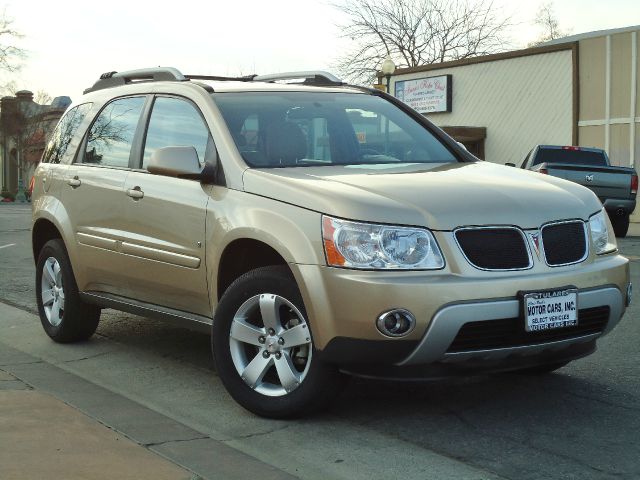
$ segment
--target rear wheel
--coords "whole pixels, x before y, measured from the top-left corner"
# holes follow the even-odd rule
[[[47,242],[39,253],[36,269],[36,291],[39,314],[43,328],[49,337],[60,343],[66,343],[85,340],[92,336],[98,326],[100,315],[100,308],[84,303],[80,298],[76,283],[66,249],[63,242],[58,238]]]
[[[610,216],[610,218],[614,231],[616,237],[624,238],[627,234],[630,222],[629,214],[626,213],[622,215],[616,215],[614,214]]]
[[[294,417],[310,413],[326,406],[337,396],[344,382],[343,376],[333,367],[322,363],[316,356],[313,341],[301,296],[294,280],[286,267],[271,266],[252,270],[234,281],[222,297],[214,317],[212,335],[212,346],[219,376],[232,397],[247,410],[262,416],[274,418]]]

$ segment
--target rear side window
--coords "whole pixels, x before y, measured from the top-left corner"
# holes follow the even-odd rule
[[[155,100],[149,123],[145,144],[142,168],[146,168],[151,156],[157,149],[169,146],[193,146],[196,150],[201,164],[205,162],[209,153],[207,148],[212,149],[212,141],[207,127],[197,108],[189,102],[181,99],[166,97],[160,97]]]
[[[601,151],[576,150],[560,148],[540,148],[537,153],[533,164],[535,165],[546,162],[551,163],[566,163],[580,165],[605,166],[607,165],[605,154]]]
[[[128,167],[131,148],[142,109],[145,102],[145,97],[129,97],[115,100],[108,104],[97,117],[89,131],[84,158],[84,163],[96,164],[104,166]]]
[[[57,164],[61,162],[67,151],[70,144],[76,133],[78,128],[91,108],[92,103],[86,103],[72,108],[67,112],[63,116],[58,123],[52,135],[49,143],[43,157],[42,162],[47,163],[53,163]]]

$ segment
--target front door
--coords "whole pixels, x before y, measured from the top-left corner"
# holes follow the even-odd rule
[[[195,105],[182,98],[158,96],[154,101],[149,120],[143,151],[141,168],[132,170],[125,181],[125,211],[127,238],[121,248],[127,259],[126,275],[133,299],[205,316],[212,316],[208,294],[205,255],[205,242],[206,210],[211,186],[204,185],[197,181],[151,174],[145,169],[151,155],[156,149],[168,146],[192,146],[196,148],[200,161],[204,164],[208,154],[215,151],[206,123]]]

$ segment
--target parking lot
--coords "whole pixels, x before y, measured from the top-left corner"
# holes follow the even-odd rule
[[[315,417],[292,421],[275,421],[258,418],[241,409],[227,394],[212,365],[208,336],[140,317],[104,310],[97,334],[88,343],[58,346],[46,337],[35,314],[34,271],[30,241],[30,205],[0,205],[0,368],[31,384],[40,385],[72,406],[82,406],[83,412],[170,459],[181,447],[185,466],[194,472],[204,471],[202,458],[189,458],[189,445],[210,442],[208,448],[240,453],[272,468],[264,478],[279,472],[303,479],[451,478],[486,479],[577,479],[640,478],[640,325],[638,320],[638,292],[620,325],[599,343],[598,352],[547,376],[496,375],[415,383],[395,383],[355,379],[329,411]],[[111,424],[85,401],[81,391],[53,385],[51,378],[38,377],[31,364],[37,362],[55,370],[63,378],[75,378],[145,409],[197,433],[197,437],[163,438],[161,442],[139,442],[134,426],[123,422]],[[632,281],[639,286],[640,239],[630,238],[620,241],[620,251],[631,259]]]

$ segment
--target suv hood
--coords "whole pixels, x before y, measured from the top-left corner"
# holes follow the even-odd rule
[[[580,218],[585,220],[603,207],[596,196],[588,189],[577,184],[538,173],[485,162],[472,163],[376,165],[364,165],[253,169],[246,170],[243,177],[245,191],[323,213],[347,219],[403,225],[425,226],[435,230],[451,230],[459,226],[478,225],[517,225],[523,228],[537,228],[544,223],[555,220]]]

